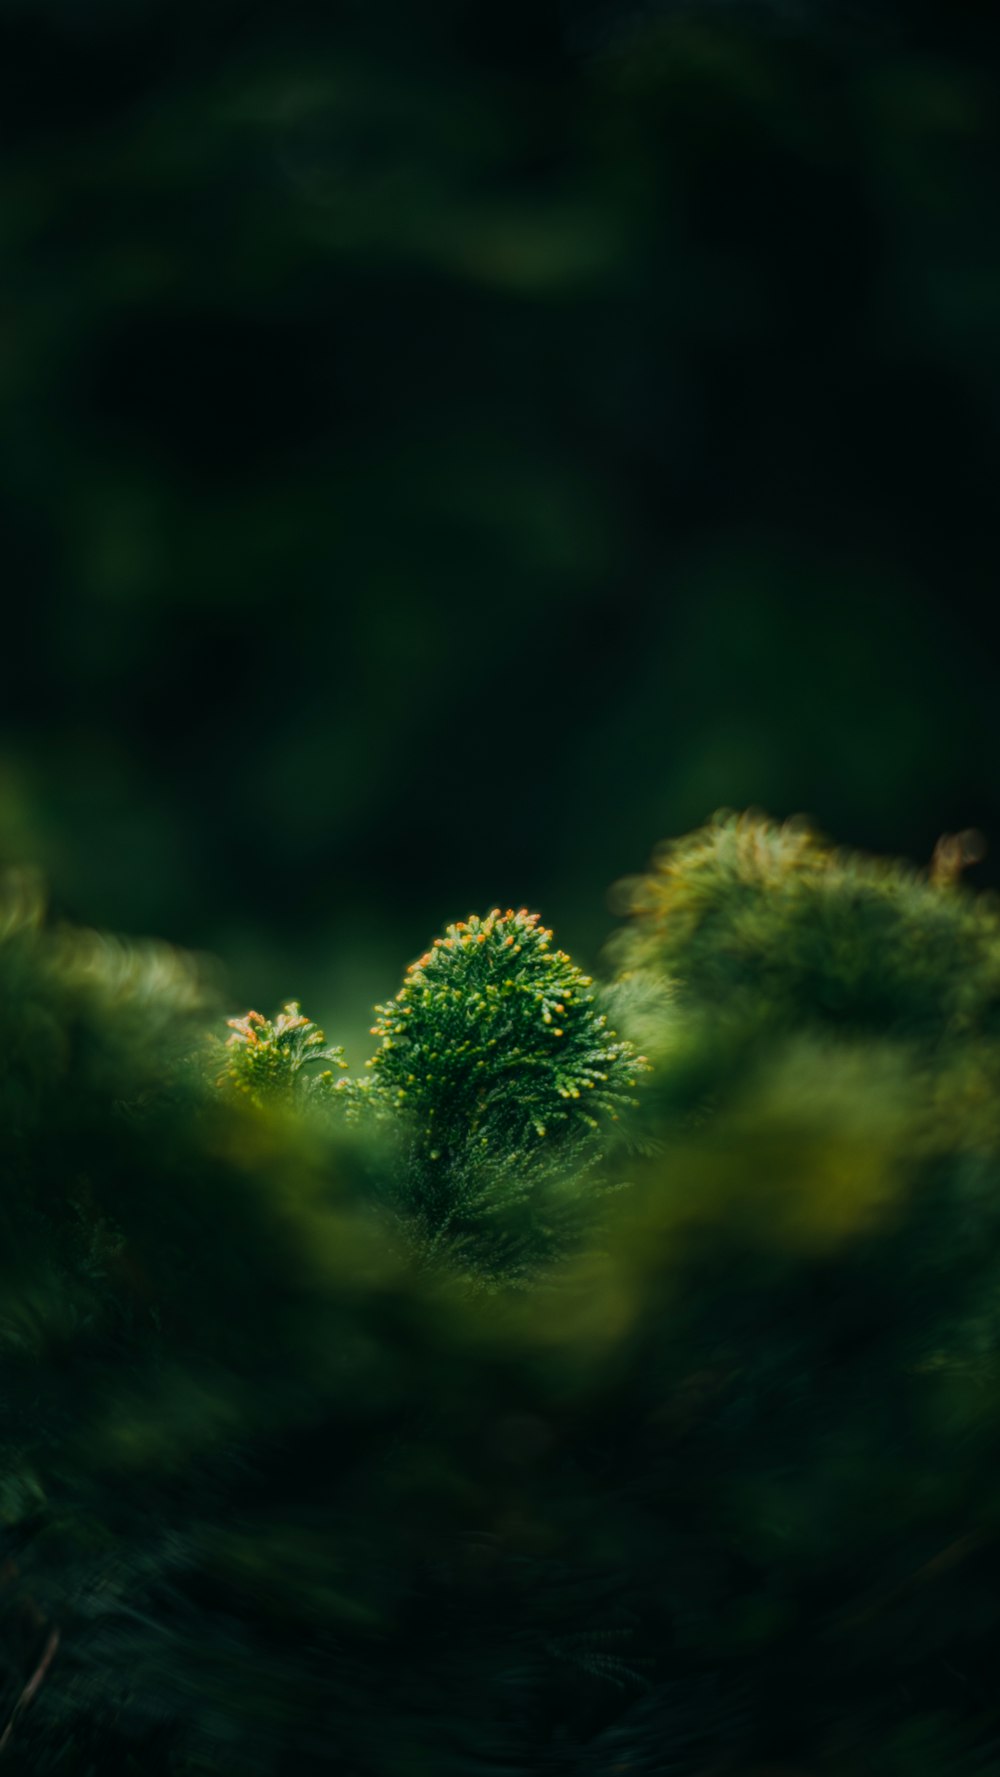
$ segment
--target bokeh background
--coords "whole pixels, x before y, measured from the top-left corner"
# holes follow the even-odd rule
[[[364,1059],[369,1008],[444,921],[500,901],[534,907],[590,963],[613,923],[607,887],[720,805],[809,813],[835,839],[927,860],[941,831],[976,825],[993,845],[977,879],[1000,883],[1000,779],[996,767],[997,414],[1000,391],[1000,32],[988,5],[604,2],[238,4],[224,0],[7,0],[0,8],[0,518],[3,540],[0,859],[40,865],[58,910],[79,920],[210,950],[224,959],[234,1011],[296,994]]]

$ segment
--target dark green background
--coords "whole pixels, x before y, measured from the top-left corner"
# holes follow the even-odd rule
[[[590,962],[611,924],[606,887],[721,804],[810,813],[837,839],[927,859],[941,830],[976,824],[994,843],[979,879],[1000,882],[1000,783],[995,764],[996,429],[1000,380],[1000,60],[991,6],[724,4],[434,6],[12,1],[0,7],[0,507],[5,587],[0,725],[0,855],[42,865],[58,909],[79,919],[215,950],[228,965],[234,1009],[296,992],[339,1033],[365,1042],[366,1009],[444,920],[499,902],[529,903]]]

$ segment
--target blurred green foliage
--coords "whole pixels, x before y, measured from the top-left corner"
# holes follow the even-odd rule
[[[803,827],[726,816],[663,851],[630,891],[614,993],[653,1058],[627,1155],[608,1156],[620,1191],[600,1231],[521,1289],[470,1290],[465,1249],[441,1268],[387,1234],[379,1191],[399,1156],[379,1122],[330,1117],[328,1094],[220,1090],[218,987],[182,954],[127,947],[45,923],[28,883],[7,892],[0,945],[0,1264],[0,1698],[11,1777],[350,1772],[352,1777],[774,1774],[987,1777],[1000,1755],[995,1673],[1000,1631],[997,1245],[1000,1147],[996,1100],[1000,909],[961,883],[962,847],[941,847],[933,872],[839,852]],[[304,1065],[313,1028],[285,1018],[237,1028]]]
[[[623,6],[582,0],[505,7],[287,4],[10,0],[0,9],[0,228],[6,273],[0,358],[5,686],[0,722],[0,853],[43,866],[60,906],[88,924],[159,933],[223,956],[242,1002],[274,1005],[309,974],[316,1013],[354,1048],[370,1006],[442,914],[502,900],[540,905],[573,949],[592,956],[606,929],[600,901],[612,870],[635,868],[656,833],[685,830],[721,802],[806,811],[853,842],[927,857],[941,829],[997,825],[990,651],[996,639],[995,414],[998,390],[997,29],[970,0]]]
[[[725,817],[668,848],[618,893],[629,919],[610,950],[609,1016],[654,1062],[624,1144],[559,1157],[549,1124],[527,1158],[513,1141],[525,1106],[502,1103],[472,1180],[457,1111],[479,1102],[449,1046],[453,1124],[441,1187],[461,1234],[428,1266],[411,1124],[373,1115],[363,1092],[297,1091],[324,1042],[291,1004],[220,1052],[226,1010],[299,992],[358,1064],[371,1012],[445,912],[528,900],[576,953],[597,951],[606,881],[720,803],[806,810],[855,845],[929,859],[941,831],[998,826],[993,747],[1000,33],[974,0],[852,2],[439,5],[11,0],[0,5],[0,521],[3,537],[0,859],[41,866],[71,927],[46,921],[30,871],[8,884],[0,910],[0,1761],[14,1777],[310,1777],[661,1777],[986,1777],[1000,1766],[997,1466],[1000,925],[994,903],[962,886],[958,846],[926,872],[834,850],[809,828]],[[529,1288],[499,1285],[515,1236],[545,1261]],[[112,927],[171,939],[138,947],[100,934]]]

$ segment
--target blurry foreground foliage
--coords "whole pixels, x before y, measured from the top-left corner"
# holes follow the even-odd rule
[[[342,1772],[345,1777],[707,1777],[983,1776],[998,1769],[1000,1354],[1000,912],[962,884],[954,845],[930,872],[835,852],[808,830],[727,815],[665,851],[621,893],[629,911],[601,990],[513,913],[452,926],[381,1015],[372,1067],[352,1077],[297,1005],[235,1021],[227,1048],[212,975],[183,957],[51,928],[26,885],[6,896],[0,952],[0,1399],[3,1404],[0,1764],[18,1777]],[[576,1085],[591,1066],[608,1073],[622,1138],[599,1113],[570,1140]],[[581,1208],[564,1241],[551,1241],[556,1200]],[[426,1129],[461,1105],[432,1159]],[[602,1021],[609,1016],[643,1046],[649,1069]],[[401,1100],[394,1041],[416,1092]],[[487,1236],[512,1214],[519,1245]],[[535,933],[514,966],[513,932]]]

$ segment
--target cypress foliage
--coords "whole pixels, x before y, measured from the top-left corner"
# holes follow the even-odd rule
[[[388,1239],[395,1230],[425,1265],[443,1262],[477,1288],[530,1282],[568,1248],[596,1230],[595,1203],[613,1187],[595,1173],[605,1147],[601,1119],[617,1122],[647,1064],[631,1043],[615,1036],[590,978],[572,963],[534,913],[497,910],[451,925],[409,969],[394,1001],[376,1008],[379,1046],[364,1075],[337,1079],[329,1068],[313,1073],[306,1064],[328,1060],[345,1070],[342,1048],[327,1045],[324,1034],[290,1001],[272,1022],[256,1011],[229,1021],[231,1031],[217,1084],[256,1105],[320,1105],[382,1140],[383,1164],[371,1153],[373,1205],[382,1211]]]
[[[446,1250],[453,1264],[462,1253],[477,1276],[492,1281],[524,1280],[584,1231],[588,1211],[602,1188],[592,1175],[601,1153],[601,1119],[618,1121],[646,1064],[609,1026],[592,984],[533,913],[497,910],[450,926],[409,969],[395,1000],[378,1008],[373,1034],[382,1040],[370,1064],[376,1101],[399,1116],[405,1144],[398,1199],[425,1254]]]
[[[1000,1763],[1000,1520],[992,1479],[1000,1453],[1000,1127],[996,1107],[1000,914],[964,887],[948,849],[930,872],[840,854],[805,830],[725,816],[655,859],[616,946],[620,996],[653,1066],[609,1033],[592,986],[523,914],[452,927],[377,1017],[381,1043],[367,1075],[352,1083],[299,1009],[235,1021],[223,1056],[207,1037],[219,998],[204,970],[173,954],[50,929],[25,891],[9,892],[0,929],[0,1138],[3,1298],[0,1320],[0,1763],[18,1777],[348,1772],[353,1777],[620,1777],[620,1772],[984,1777]],[[509,1196],[543,1205],[545,1171],[590,1204],[592,1143],[611,1185],[626,1162],[602,1131],[635,1091],[640,1147],[626,1159],[631,1188],[574,1240],[546,1244],[547,1210],[496,1237]]]
[[[612,946],[617,967],[623,975],[647,975],[673,985],[677,1030],[710,1016],[768,1039],[806,1028],[846,1037],[867,1034],[939,1048],[954,1039],[993,1034],[1000,1016],[1000,955],[997,950],[997,913],[991,898],[961,892],[962,837],[940,845],[931,870],[839,851],[799,821],[779,825],[757,814],[722,814],[703,830],[659,849],[649,873],[619,885],[619,905],[632,916]]]
[[[260,1105],[297,1087],[323,1091],[335,1080],[331,1069],[326,1069],[319,1076],[305,1072],[306,1063],[332,1060],[339,1069],[347,1068],[341,1047],[327,1045],[324,1033],[302,1013],[298,1002],[287,1002],[273,1022],[255,1011],[228,1021],[233,1034],[227,1039],[225,1064],[218,1078],[218,1085],[245,1094],[253,1103]]]
[[[379,1020],[371,1032],[383,1039],[372,1064],[382,1090],[417,1114],[430,1158],[440,1158],[469,1141],[520,1149],[533,1138],[564,1137],[597,1128],[597,1111],[613,1116],[636,1083],[637,1059],[631,1044],[616,1039],[597,1003],[592,984],[563,951],[552,949],[552,935],[533,913],[496,910],[451,926],[410,969],[394,1002],[378,1008]]]

